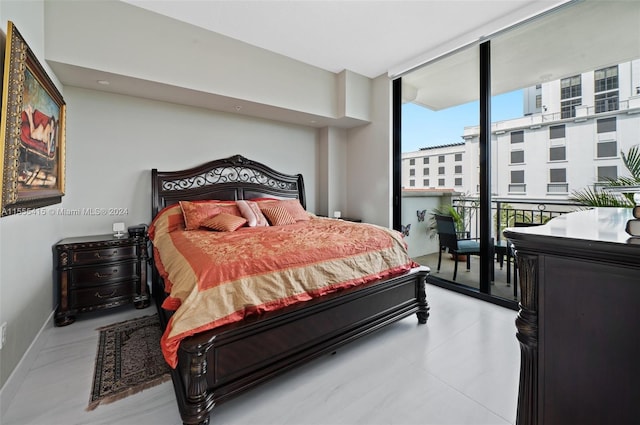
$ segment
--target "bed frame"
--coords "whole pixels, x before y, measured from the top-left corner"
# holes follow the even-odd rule
[[[172,370],[172,378],[182,420],[186,424],[208,424],[210,413],[216,405],[290,369],[330,352],[351,341],[413,314],[417,314],[419,323],[425,324],[429,315],[425,286],[429,268],[420,267],[396,277],[345,290],[241,322],[227,325],[184,339],[178,351],[178,366]],[[235,200],[265,197],[284,198],[297,198],[306,209],[303,175],[289,175],[280,173],[262,164],[237,155],[226,159],[216,160],[188,170],[165,172],[152,169],[152,210],[153,218],[164,207],[182,200],[200,200],[204,199]],[[153,293],[163,329],[172,313],[161,308],[165,295],[162,280],[154,265],[152,271]]]

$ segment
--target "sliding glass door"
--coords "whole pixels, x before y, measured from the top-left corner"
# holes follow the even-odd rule
[[[433,276],[466,288],[479,288],[479,237],[477,225],[479,216],[476,203],[479,172],[477,161],[472,158],[477,152],[477,146],[470,147],[465,139],[465,128],[477,126],[479,113],[478,48],[474,46],[409,73],[402,78],[402,119],[401,144],[402,160],[401,221],[411,254],[419,263],[429,266]],[[464,252],[452,249],[456,239],[467,239],[468,248]],[[453,239],[443,235],[442,232],[453,232]],[[469,207],[460,204],[469,200]]]
[[[470,46],[405,74],[394,87],[402,92],[395,100],[400,103],[401,125],[398,132],[395,164],[400,167],[396,214],[405,233],[410,252],[415,260],[432,268],[429,282],[514,307],[518,300],[517,273],[509,246],[502,233],[505,227],[540,225],[558,215],[577,209],[576,195],[588,191],[598,192],[609,180],[628,175],[623,160],[624,154],[640,140],[640,23],[640,2],[574,2],[488,38],[485,43]],[[464,240],[465,248],[456,253],[437,232],[435,215],[450,216],[454,222],[456,237]]]

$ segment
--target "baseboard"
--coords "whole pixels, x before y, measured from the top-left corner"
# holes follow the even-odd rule
[[[45,331],[53,326],[53,318],[55,311],[52,311],[14,370],[0,390],[0,417],[4,417],[8,408],[35,361],[38,354],[44,347],[46,343]]]

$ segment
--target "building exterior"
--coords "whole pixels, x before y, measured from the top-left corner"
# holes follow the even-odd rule
[[[640,59],[545,83],[526,89],[523,97],[525,117],[492,123],[492,185],[491,192],[495,198],[566,201],[573,191],[596,185],[606,179],[627,175],[621,154],[640,142]],[[431,188],[456,190],[473,196],[479,193],[479,126],[465,127],[462,137],[465,142],[427,148],[402,154],[402,167],[403,187],[408,189]]]

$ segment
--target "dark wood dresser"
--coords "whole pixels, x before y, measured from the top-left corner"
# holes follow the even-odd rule
[[[639,423],[638,403],[640,399],[640,342],[637,327],[640,323],[640,240],[631,238],[624,232],[626,221],[632,218],[631,209],[598,208],[592,210],[576,212],[555,218],[543,226],[505,229],[504,234],[515,246],[521,289],[520,311],[516,320],[517,334],[521,349],[521,364],[517,424],[626,424]]]
[[[61,327],[75,322],[75,314],[114,307],[133,302],[136,308],[146,308],[150,302],[147,280],[147,236],[117,238],[111,235],[98,235],[63,239],[54,246],[54,262],[57,274],[58,307],[55,314],[55,324]]]

